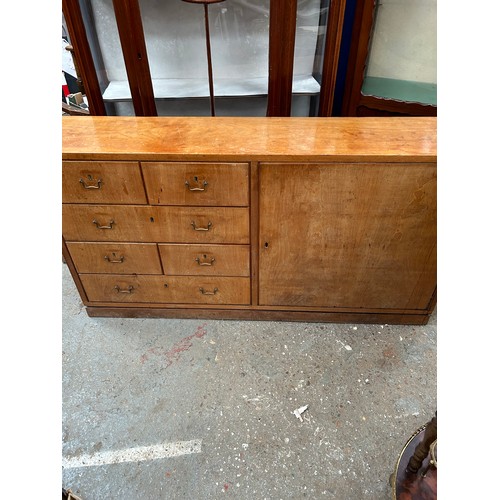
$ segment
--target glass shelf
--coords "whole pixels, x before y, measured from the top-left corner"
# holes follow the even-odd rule
[[[209,90],[207,78],[193,79],[195,78],[159,79],[152,78],[155,99],[190,98],[209,97]],[[262,96],[267,95],[268,80],[266,76],[258,78],[249,78],[244,80],[232,79],[219,79],[214,81],[214,91],[216,97],[231,97]],[[129,84],[127,80],[110,81],[102,96],[105,101],[128,101],[132,99]],[[296,76],[293,81],[293,94],[312,95],[319,94],[321,85],[311,76]]]

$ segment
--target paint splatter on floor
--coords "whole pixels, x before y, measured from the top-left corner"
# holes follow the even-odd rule
[[[180,359],[181,354],[191,348],[193,344],[192,340],[195,338],[202,338],[207,333],[206,326],[206,322],[202,325],[198,326],[195,332],[191,335],[185,337],[175,344],[172,348],[168,350],[164,348],[151,348],[146,353],[141,356],[141,363],[143,364],[152,356],[157,356],[166,359],[166,367],[168,367]]]

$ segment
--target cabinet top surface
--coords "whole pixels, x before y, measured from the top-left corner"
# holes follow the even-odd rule
[[[235,117],[118,117],[96,116],[85,117],[62,116],[62,159],[151,160],[171,159],[210,160],[218,159],[248,161],[252,160],[267,161],[279,160],[308,161],[335,160],[378,161],[436,161],[437,119],[432,117],[301,118]]]

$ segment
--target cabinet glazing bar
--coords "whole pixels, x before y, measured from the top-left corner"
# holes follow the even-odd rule
[[[152,83],[141,16],[138,0],[113,0],[114,10],[128,78],[136,116],[157,116],[157,112],[155,103]]]
[[[346,0],[330,0],[325,47],[320,96],[318,116],[327,117],[332,116],[335,86],[338,68],[344,16]]]
[[[267,116],[291,116],[293,70],[297,7],[297,0],[270,0],[269,65],[268,106]]]

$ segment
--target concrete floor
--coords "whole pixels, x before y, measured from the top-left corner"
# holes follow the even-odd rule
[[[388,480],[402,448],[413,432],[432,418],[436,409],[436,311],[427,326],[362,325],[318,323],[88,318],[68,270],[63,263],[63,420],[62,425],[63,485],[85,500],[222,499],[266,499],[333,498],[342,500],[391,499]],[[308,404],[299,421],[292,412]]]

